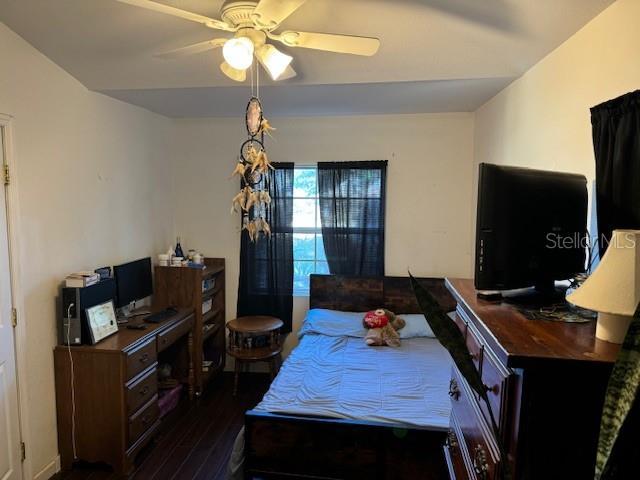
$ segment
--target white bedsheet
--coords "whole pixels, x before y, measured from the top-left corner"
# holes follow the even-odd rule
[[[439,430],[447,429],[449,422],[450,405],[448,389],[452,362],[447,352],[434,338],[404,338],[400,348],[366,346],[362,338],[307,333],[286,360],[268,392],[255,410],[381,422],[401,425],[430,427]]]

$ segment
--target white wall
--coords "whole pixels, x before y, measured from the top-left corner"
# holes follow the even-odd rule
[[[19,194],[21,274],[26,309],[20,313],[20,321],[27,325],[27,376],[19,380],[26,382],[29,431],[28,457],[26,478],[50,478],[58,455],[52,348],[56,343],[56,299],[61,281],[67,273],[80,269],[90,269],[148,255],[166,247],[173,237],[173,213],[171,209],[171,184],[167,151],[170,120],[141,109],[86,90],[81,84],[0,23],[0,113],[13,115],[13,135]]]
[[[390,275],[406,275],[409,268],[415,275],[434,276],[469,276],[471,261],[471,191],[473,155],[473,114],[430,114],[426,115],[388,115],[359,117],[271,118],[271,123],[277,128],[274,139],[266,138],[267,149],[272,160],[311,164],[321,161],[370,160],[389,159],[388,174],[386,244],[386,272]],[[172,153],[176,200],[176,230],[182,237],[184,247],[199,249],[209,256],[218,256],[227,258],[227,317],[233,318],[236,306],[239,250],[238,215],[230,215],[230,199],[237,193],[238,181],[228,179],[237,158],[239,147],[246,136],[243,124],[243,110],[239,108],[238,119],[189,119],[176,121]],[[295,330],[308,307],[308,298],[296,297],[294,304]],[[287,352],[295,343],[295,335],[290,335],[286,347]],[[263,98],[265,114],[269,111],[268,99]]]
[[[639,0],[618,0],[563,44],[476,112],[475,143],[475,161],[524,166],[581,173],[593,180],[595,171],[589,108],[604,101],[640,88],[640,63],[638,59],[640,4]]]
[[[640,30],[637,23],[640,18],[640,0],[617,0],[578,32],[478,110],[475,115],[475,122],[473,191],[477,191],[477,164],[484,162],[584,174],[588,178],[590,195],[594,190],[595,166],[592,138],[590,108],[603,102],[640,88],[640,65],[637,48],[640,43]],[[471,220],[475,231],[475,217]],[[594,219],[593,210],[589,218]]]

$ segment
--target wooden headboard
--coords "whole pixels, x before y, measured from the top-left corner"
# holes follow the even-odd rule
[[[311,274],[310,279],[310,308],[322,308],[334,310],[361,312],[383,307],[400,314],[422,313],[417,303],[408,277],[362,277],[335,275],[325,275]],[[444,279],[440,278],[418,278],[419,282],[432,293],[445,312],[455,310],[456,302],[445,286]]]

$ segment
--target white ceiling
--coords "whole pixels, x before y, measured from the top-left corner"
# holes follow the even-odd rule
[[[443,111],[473,111],[569,37],[614,0],[310,0],[283,23],[283,28],[380,37],[382,45],[375,57],[361,57],[282,47],[293,56],[298,77],[272,86],[266,75],[261,75],[264,95],[271,95],[280,115],[321,115],[363,113],[409,113]],[[242,110],[249,94],[249,85],[232,82],[219,72],[220,50],[172,60],[157,59],[152,54],[212,38],[230,36],[195,23],[119,3],[114,0],[0,0],[0,20],[45,54],[89,88],[169,116],[216,116],[233,115]],[[217,18],[223,0],[162,0],[167,4]]]

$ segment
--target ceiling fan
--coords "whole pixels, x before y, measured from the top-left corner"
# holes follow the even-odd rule
[[[377,38],[296,31],[274,32],[284,20],[306,2],[306,0],[225,0],[220,11],[221,20],[215,19],[149,0],[117,0],[120,2],[182,18],[205,25],[210,28],[234,33],[233,38],[217,38],[162,53],[157,56],[168,58],[197,53],[222,47],[224,60],[220,67],[223,73],[231,79],[241,82],[246,79],[246,70],[252,65],[254,55],[273,80],[281,80],[294,77],[296,73],[290,65],[293,58],[279,50],[266,40],[277,41],[289,47],[299,47],[348,54],[371,56],[377,52],[381,42]]]

